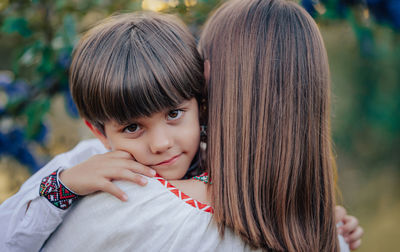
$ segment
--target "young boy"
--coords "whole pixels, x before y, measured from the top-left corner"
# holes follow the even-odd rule
[[[174,178],[179,179],[184,176],[196,155],[199,146],[200,134],[198,111],[198,104],[203,96],[203,64],[197,51],[194,39],[181,23],[169,16],[146,13],[147,14],[128,14],[112,17],[89,31],[82,39],[75,50],[70,71],[70,85],[73,97],[81,114],[89,128],[100,141],[93,140],[82,142],[74,150],[58,156],[25,183],[16,195],[3,203],[1,207],[1,249],[17,251],[39,250],[43,243],[61,222],[71,204],[82,196],[98,191],[107,191],[123,201],[127,200],[125,193],[114,184],[112,180],[126,180],[143,185],[147,182],[140,174],[151,177],[157,172],[166,179]]]

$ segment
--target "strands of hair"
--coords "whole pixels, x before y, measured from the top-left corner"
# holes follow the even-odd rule
[[[210,76],[207,84],[209,90],[207,160],[212,183],[210,187],[215,219],[223,235],[225,226],[231,228],[253,247],[273,251],[338,251],[338,244],[333,211],[335,202],[334,197],[329,121],[329,70],[326,53],[321,36],[313,19],[296,3],[280,0],[244,0],[227,2],[210,18],[203,31],[199,46],[202,56],[211,63]]]
[[[81,115],[101,130],[103,122],[114,120],[122,124],[130,122],[134,118],[145,116],[149,116],[153,113],[176,107],[185,100],[195,97],[200,101],[203,96],[203,63],[196,49],[195,40],[185,26],[177,19],[171,16],[146,12],[142,13],[132,13],[113,16],[91,29],[81,40],[75,49],[70,70],[70,82],[71,92]]]

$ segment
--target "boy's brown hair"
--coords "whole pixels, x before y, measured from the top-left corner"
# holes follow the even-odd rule
[[[201,36],[199,47],[205,60],[210,60],[210,72],[208,84],[208,127],[207,160],[212,182],[210,186],[214,217],[222,232],[226,226],[231,228],[253,247],[274,251],[338,251],[338,244],[334,216],[334,195],[329,122],[330,94],[329,68],[325,48],[316,24],[306,11],[293,2],[280,0],[239,0],[226,2],[209,20]]]
[[[104,134],[104,123],[112,119],[123,125],[136,117],[149,116],[164,109],[174,108],[185,100],[195,97],[199,103],[203,95],[203,64],[196,48],[195,40],[182,22],[173,16],[148,12],[115,15],[105,20],[87,32],[76,47],[70,69],[70,89],[81,116],[98,128]]]

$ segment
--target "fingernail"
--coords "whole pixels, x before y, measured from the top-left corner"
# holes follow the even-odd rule
[[[148,180],[142,177],[140,180],[143,185],[146,185],[148,181],[146,181]]]
[[[128,199],[128,196],[125,194],[122,195],[122,200],[125,201],[129,200]]]
[[[156,175],[156,171],[155,170],[151,170],[151,176],[155,176]]]

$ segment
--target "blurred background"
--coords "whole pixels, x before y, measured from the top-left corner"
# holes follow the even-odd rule
[[[400,0],[298,0],[316,20],[324,38],[329,57],[333,84],[332,125],[334,145],[339,177],[338,184],[342,195],[340,203],[345,206],[350,214],[357,216],[365,231],[362,247],[358,251],[398,251],[400,232],[400,133]],[[84,1],[72,0],[22,0],[18,1],[0,0],[0,203],[15,193],[24,181],[54,156],[70,149],[81,140],[93,137],[79,118],[68,89],[67,71],[73,47],[84,31],[112,13],[140,10],[151,10],[177,14],[187,23],[191,31],[198,37],[202,25],[211,11],[223,1],[213,0],[91,0]]]

